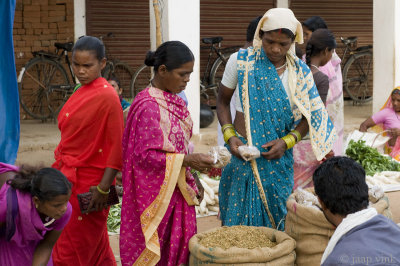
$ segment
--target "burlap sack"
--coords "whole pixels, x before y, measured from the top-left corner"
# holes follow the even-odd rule
[[[294,240],[285,233],[277,230],[265,227],[256,227],[261,230],[267,235],[268,235],[271,241],[277,242],[277,245],[271,248],[266,247],[262,248],[249,249],[233,247],[226,250],[219,248],[206,248],[199,243],[206,233],[213,232],[220,229],[220,228],[213,229],[203,233],[197,234],[190,239],[189,244],[190,258],[189,265],[193,266],[198,265],[221,265],[225,264],[244,265],[271,265],[275,266],[294,265],[295,257],[296,255],[294,251],[296,244]]]
[[[330,238],[333,234],[335,229],[331,223],[327,221],[322,211],[316,208],[302,205],[296,202],[296,191],[288,197],[287,208],[288,212],[286,217],[285,228],[285,232],[294,239],[296,240],[296,264],[299,266],[315,266],[320,265],[321,258]],[[378,213],[382,214],[391,219],[391,214],[389,210],[389,205],[387,197],[383,197],[374,204],[371,205],[376,209]],[[315,194],[314,189],[311,188],[307,190]]]

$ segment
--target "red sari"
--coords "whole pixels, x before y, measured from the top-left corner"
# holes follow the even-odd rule
[[[60,112],[58,118],[58,125],[61,132],[61,140],[55,151],[56,162],[52,166],[62,171],[73,185],[70,201],[73,210],[70,221],[64,229],[53,250],[54,265],[116,265],[115,258],[110,247],[109,242],[106,223],[109,209],[84,215],[81,214],[77,199],[77,194],[88,192],[90,187],[99,184],[106,168],[121,169],[122,163],[122,151],[123,115],[118,96],[110,84],[103,78],[98,78],[89,84],[83,86],[72,95]]]

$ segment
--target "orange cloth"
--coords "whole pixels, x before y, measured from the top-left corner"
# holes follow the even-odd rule
[[[73,209],[70,221],[64,229],[53,250],[54,265],[115,265],[115,259],[109,244],[106,225],[108,210],[82,215],[80,211],[76,195],[89,191],[90,186],[95,186],[99,184],[103,176],[105,168],[121,169],[122,162],[123,113],[117,94],[110,84],[103,78],[98,78],[92,82],[79,88],[70,98],[59,113],[58,120],[61,133],[61,140],[55,151],[56,162],[52,166],[62,171],[73,185],[70,201]]]

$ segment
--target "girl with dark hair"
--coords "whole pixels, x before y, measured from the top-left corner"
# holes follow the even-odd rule
[[[122,168],[122,155],[123,113],[118,96],[114,89],[101,75],[101,71],[104,67],[106,62],[103,42],[94,37],[86,36],[77,40],[72,52],[72,69],[82,85],[77,89],[64,105],[58,116],[58,125],[61,132],[61,140],[55,151],[55,161],[53,167],[62,171],[73,185],[70,202],[73,208],[71,219],[54,248],[53,258],[55,265],[116,265],[115,257],[110,247],[107,229],[107,219],[109,210],[106,206],[110,187],[115,181],[116,173]],[[89,205],[89,209],[94,206],[96,211],[83,215],[80,210],[77,195],[92,191],[92,199]]]
[[[217,112],[225,142],[233,155],[229,164],[224,168],[219,187],[220,207],[222,223],[227,226],[237,225],[266,226],[283,230],[286,213],[286,202],[293,188],[293,146],[309,132],[314,148],[314,153],[321,160],[330,152],[336,134],[313,81],[312,74],[307,65],[294,55],[294,42],[303,42],[301,25],[289,8],[272,8],[265,13],[258,24],[252,47],[240,50],[235,61],[231,65],[226,67],[219,89],[217,104]],[[261,158],[245,162],[239,152],[239,147],[244,145],[255,146],[261,153]],[[229,106],[231,99],[237,89],[236,116],[233,123]]]
[[[335,38],[331,32],[327,29],[318,29],[314,31],[306,46],[306,63],[310,68],[313,75],[314,81],[318,90],[320,96],[323,102],[326,103],[326,98],[328,93],[329,87],[329,81],[328,76],[319,70],[319,66],[323,66],[331,60],[333,52],[336,47],[336,43]]]
[[[64,227],[68,222],[70,218],[72,210],[71,204],[68,201],[71,194],[71,184],[61,172],[52,168],[44,168],[40,169],[31,167],[23,167],[20,169],[14,166],[0,163],[0,180],[8,180],[1,186],[0,193],[0,265],[53,265],[51,257],[52,250]]]
[[[145,61],[146,65],[154,67],[154,76],[148,88],[142,91],[135,97],[129,112],[123,139],[123,164],[122,177],[124,190],[121,217],[120,244],[120,252],[123,265],[154,265],[158,263],[162,265],[187,265],[189,253],[188,246],[189,240],[196,232],[196,217],[194,204],[200,202],[196,196],[201,197],[201,188],[190,172],[190,168],[205,172],[212,167],[213,161],[209,155],[197,153],[188,154],[188,146],[192,133],[192,121],[188,110],[182,98],[177,95],[185,89],[193,69],[194,57],[189,48],[180,41],[168,41],[159,46],[157,50],[148,52]]]

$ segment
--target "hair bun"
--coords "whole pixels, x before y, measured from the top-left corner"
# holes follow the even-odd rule
[[[156,59],[155,52],[153,51],[148,51],[146,55],[145,62],[144,60],[145,65],[150,66],[154,66],[155,61]]]

